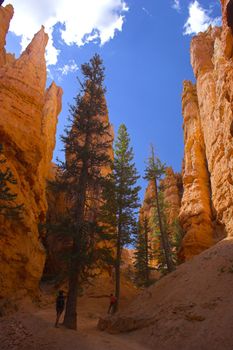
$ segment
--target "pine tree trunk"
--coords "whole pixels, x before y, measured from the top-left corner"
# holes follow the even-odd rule
[[[68,328],[76,330],[77,328],[77,307],[78,287],[80,270],[81,268],[80,263],[80,242],[82,233],[84,218],[85,204],[86,200],[87,174],[87,168],[85,162],[84,162],[82,171],[80,176],[79,183],[80,192],[78,193],[77,204],[77,218],[78,228],[76,233],[76,237],[73,238],[72,256],[70,265],[68,294],[64,319],[64,325]]]
[[[148,253],[149,255],[148,250],[148,231],[147,227],[144,227],[145,233],[145,239],[146,253],[145,251],[146,255],[146,284],[148,287],[149,283],[149,258]]]
[[[165,259],[169,273],[175,270],[175,266],[172,260],[172,256],[169,244],[167,232],[164,229],[162,223],[160,208],[159,204],[158,193],[157,182],[156,178],[154,179],[155,185],[155,193],[156,199],[157,211],[159,223],[159,227],[161,235],[162,242],[165,258]]]
[[[77,328],[77,304],[78,288],[79,274],[78,263],[77,258],[72,260],[71,267],[69,282],[68,291],[65,314],[64,319],[64,326],[70,329],[72,329],[76,330]]]
[[[121,228],[118,226],[117,247],[116,257],[115,274],[115,295],[117,299],[115,307],[115,312],[118,311],[119,306],[120,290],[120,272],[121,254]]]

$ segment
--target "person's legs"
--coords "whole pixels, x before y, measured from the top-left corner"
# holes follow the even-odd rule
[[[109,307],[109,312],[107,313],[111,314],[114,314],[115,308],[115,304],[111,303]]]
[[[110,304],[108,309],[108,313],[107,311],[108,315],[111,311],[112,304]]]
[[[116,310],[116,304],[115,303],[113,304],[112,305],[111,313],[112,315],[115,314]]]
[[[58,327],[58,323],[61,315],[62,313],[62,311],[61,310],[57,310],[57,317],[56,318],[55,327]]]

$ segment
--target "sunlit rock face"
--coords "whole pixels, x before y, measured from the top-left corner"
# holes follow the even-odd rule
[[[14,11],[12,6],[10,5],[8,5],[5,7],[0,6],[0,67],[7,62],[7,55],[5,50],[5,46],[6,42],[5,41],[6,35],[8,31],[11,18],[13,17],[13,13]]]
[[[201,33],[194,37],[191,44],[191,61],[196,79],[196,90],[189,82],[185,82],[183,94],[183,107],[185,142],[185,157],[184,180],[185,191],[180,214],[186,234],[184,242],[184,252],[186,259],[191,257],[204,249],[226,235],[233,236],[233,181],[232,174],[233,154],[232,131],[233,116],[232,112],[233,100],[233,77],[232,54],[233,41],[230,14],[232,10],[232,1],[222,1],[222,7],[223,17],[222,28],[209,28],[205,33]],[[185,180],[190,172],[196,175],[189,181]],[[192,156],[199,151],[199,156]],[[194,94],[196,94],[196,100],[194,103]],[[201,209],[196,212],[196,207]],[[195,220],[199,221],[198,226]],[[198,132],[198,136],[193,135]],[[202,212],[203,220],[200,214]],[[196,245],[193,239],[195,237]],[[189,92],[193,89],[193,93]]]
[[[57,117],[61,109],[62,90],[54,83],[46,90],[46,76],[45,49],[48,39],[43,27],[34,37],[32,41],[18,59],[5,54],[5,38],[13,12],[12,6],[0,7],[0,21],[1,25],[0,32],[0,142],[4,148],[4,152],[7,162],[17,181],[14,191],[17,195],[17,203],[24,205],[22,221],[7,220],[1,217],[0,221],[0,298],[8,296],[22,289],[34,293],[42,274],[45,258],[45,253],[38,230],[38,224],[43,223],[46,217],[47,205],[45,190],[47,177],[50,167],[55,140]]]
[[[166,169],[166,173],[164,178],[161,182],[161,188],[163,192],[164,199],[165,205],[166,218],[168,226],[171,226],[178,218],[181,205],[181,199],[183,192],[183,187],[182,178],[180,173],[174,173],[173,169],[171,167],[167,167]]]
[[[196,89],[195,85],[190,82],[184,82],[183,98],[184,134],[185,151],[183,173],[183,181],[184,191],[182,199],[182,204],[180,212],[180,221],[185,233],[185,237],[183,241],[182,254],[186,260],[206,249],[210,247],[213,243],[213,217],[211,208],[209,174],[207,166],[205,151],[205,147],[202,130],[200,122],[200,117]]]

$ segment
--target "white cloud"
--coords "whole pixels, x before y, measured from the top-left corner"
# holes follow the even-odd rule
[[[59,67],[57,70],[64,76],[65,74],[65,76],[69,74],[69,73],[73,73],[77,71],[79,69],[77,65],[74,60],[70,60],[67,65],[66,63],[63,67]]]
[[[50,38],[46,56],[48,65],[56,64],[58,59],[59,51],[54,45],[53,36],[54,26],[58,23],[62,23],[61,36],[62,40],[68,45],[76,45],[81,46],[91,41],[98,39],[102,45],[114,37],[116,31],[122,31],[124,19],[124,15],[128,10],[126,0],[42,0],[38,1],[32,0],[9,0],[14,7],[15,13],[11,23],[10,30],[17,35],[22,37],[21,42],[22,49],[24,49],[30,41],[35,33],[39,30],[43,23]]]
[[[180,11],[181,7],[180,4],[180,0],[173,0],[173,5],[172,6],[176,11]]]
[[[184,35],[188,35],[195,34],[205,31],[211,24],[213,26],[220,25],[221,21],[220,17],[214,18],[211,17],[211,10],[207,10],[201,7],[201,6],[197,0],[194,1],[189,4],[189,16],[184,26]]]

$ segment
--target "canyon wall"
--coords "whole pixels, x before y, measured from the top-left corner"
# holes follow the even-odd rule
[[[232,175],[233,153],[233,145],[232,141],[233,129],[233,75],[232,56],[233,52],[232,19],[232,10],[233,2],[224,0],[222,4],[223,19],[221,28],[209,28],[205,33],[200,33],[192,39],[191,48],[191,61],[196,80],[195,86],[190,82],[184,82],[183,97],[184,136],[185,148],[183,177],[184,189],[180,217],[186,235],[183,244],[184,259],[188,259],[205,249],[224,237],[233,235],[233,179]]]
[[[174,173],[173,169],[171,167],[167,167],[166,170],[165,176],[163,180],[162,179],[160,185],[162,192],[163,190],[163,197],[164,197],[166,217],[168,226],[171,226],[174,222],[174,221],[178,220],[181,204],[181,200],[183,193],[183,182],[182,177],[180,173]]]
[[[61,106],[62,90],[54,83],[46,90],[46,74],[45,49],[48,39],[43,27],[34,37],[32,41],[17,60],[13,55],[6,54],[5,47],[5,37],[9,27],[10,20],[13,15],[13,8],[10,4],[5,7],[0,6],[0,21],[1,25],[0,32],[0,142],[3,146],[4,155],[7,161],[6,165],[10,168],[17,182],[12,190],[17,194],[16,204],[23,204],[22,219],[18,221],[0,217],[0,299],[13,294],[22,289],[33,294],[36,290],[44,268],[45,254],[38,228],[38,223],[43,223],[46,217],[47,206],[46,193],[46,179],[50,170],[52,155],[55,144],[55,138],[57,119]]]

